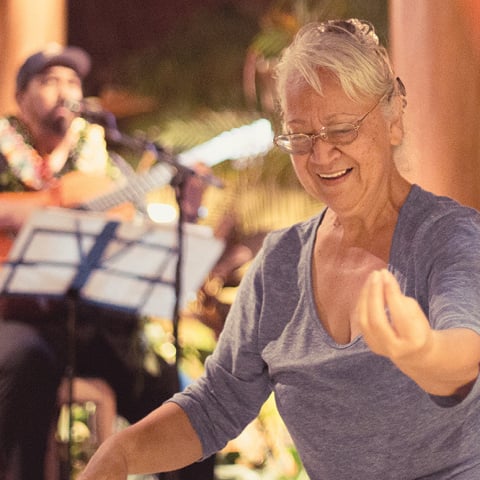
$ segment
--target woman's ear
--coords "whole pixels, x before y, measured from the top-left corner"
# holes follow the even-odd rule
[[[390,123],[390,141],[391,145],[396,146],[401,145],[404,136],[403,115],[403,100],[399,96],[395,96],[393,100],[394,104],[392,107],[392,115]]]

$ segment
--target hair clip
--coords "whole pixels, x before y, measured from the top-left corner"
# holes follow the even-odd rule
[[[330,20],[322,23],[319,27],[320,32],[348,33],[354,36],[363,37],[372,41],[377,45],[379,45],[379,39],[375,32],[374,26],[370,22],[353,18],[343,20]]]

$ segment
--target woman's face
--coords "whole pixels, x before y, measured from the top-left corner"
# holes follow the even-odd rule
[[[319,133],[323,127],[328,127],[334,124],[346,122],[352,123],[361,118],[371,110],[362,122],[356,140],[346,145],[337,145],[328,143],[318,138],[310,153],[291,155],[292,161],[296,174],[307,192],[328,206],[339,215],[353,215],[359,212],[366,211],[387,195],[388,199],[391,180],[396,178],[392,147],[401,143],[402,138],[401,119],[387,120],[381,112],[380,106],[374,106],[380,99],[375,97],[364,103],[356,103],[347,97],[336,78],[324,72],[321,77],[324,96],[321,96],[297,76],[291,76],[286,84],[286,93],[284,105],[284,132],[289,133]]]

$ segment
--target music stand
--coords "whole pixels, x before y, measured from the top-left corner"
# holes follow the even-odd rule
[[[178,247],[177,225],[160,225],[144,220],[140,222],[121,222],[106,219],[105,215],[61,208],[51,207],[34,212],[19,233],[0,272],[0,294],[41,296],[66,300],[69,308],[67,331],[68,354],[66,372],[69,383],[69,415],[68,462],[70,466],[71,418],[72,389],[75,366],[76,307],[78,300],[128,312],[172,319],[176,306],[185,306],[196,293],[224,250],[224,241],[214,237],[211,228],[193,224],[183,224],[182,252]],[[178,272],[181,277],[182,292],[176,288]],[[181,272],[176,271],[178,258],[182,254]]]

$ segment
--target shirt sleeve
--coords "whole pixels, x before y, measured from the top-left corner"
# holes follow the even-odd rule
[[[223,448],[226,443],[240,434],[247,424],[255,418],[271,391],[267,368],[258,347],[258,327],[262,306],[262,270],[260,253],[243,279],[236,298],[228,316],[214,353],[207,359],[203,376],[183,392],[174,396],[172,400],[185,410],[202,443],[204,458]]]
[[[428,301],[429,305],[429,317],[433,328],[438,329],[458,328],[460,327],[469,328],[480,334],[480,215],[472,209],[465,209],[458,213],[449,215],[436,222],[429,249],[431,260],[428,279],[429,283]]]

